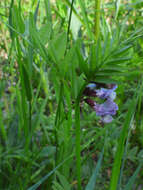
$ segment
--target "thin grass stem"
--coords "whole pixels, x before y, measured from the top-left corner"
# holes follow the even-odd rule
[[[100,10],[101,0],[95,0],[95,40],[97,41],[99,37],[100,33]]]

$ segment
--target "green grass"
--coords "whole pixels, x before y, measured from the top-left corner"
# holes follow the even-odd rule
[[[12,0],[9,0],[0,2],[0,26],[1,32],[0,36],[1,40],[0,47],[0,189],[7,190],[34,190],[38,189],[59,190],[117,190],[121,189],[126,190],[136,189],[139,190],[143,188],[143,184],[142,180],[143,176],[142,168],[143,160],[143,128],[142,111],[143,103],[142,99],[143,95],[143,87],[142,78],[143,70],[142,61],[143,53],[142,49],[143,45],[142,36],[143,35],[141,14],[142,2],[132,0],[126,3],[121,1],[111,2],[106,1],[99,4],[99,0],[87,1],[71,1],[67,0],[63,1],[59,0],[54,1],[50,0],[38,1],[34,0],[29,2],[25,0],[16,1]],[[83,93],[86,85],[93,81],[102,85],[115,83],[118,84],[116,102],[119,106],[119,110],[111,123],[103,125],[93,109],[90,108],[84,101],[86,97]]]

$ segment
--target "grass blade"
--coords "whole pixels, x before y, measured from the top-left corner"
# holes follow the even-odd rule
[[[137,176],[143,164],[143,163],[140,163],[133,175],[131,177],[123,190],[131,190],[132,187],[135,182]]]
[[[123,155],[124,151],[124,144],[126,140],[126,138],[128,134],[128,129],[130,125],[134,115],[137,102],[137,98],[135,96],[129,107],[129,111],[128,112],[122,129],[121,134],[118,141],[117,151],[116,152],[115,159],[112,171],[112,175],[110,185],[110,190],[114,190],[117,189],[118,182],[120,173],[120,169]]]
[[[45,6],[46,11],[47,21],[52,23],[52,16],[51,11],[50,0],[44,0]]]
[[[35,190],[46,180],[58,169],[66,162],[70,159],[71,159],[72,155],[66,159],[62,162],[50,172],[41,179],[35,184],[26,190]]]
[[[87,15],[85,6],[84,1],[80,0],[78,1],[81,8],[81,10],[84,22],[87,30],[88,36],[89,38],[93,39],[93,34],[91,30],[89,25],[89,21]]]
[[[81,151],[80,140],[81,142],[80,135],[81,131],[80,126],[80,114],[79,101],[76,105],[75,112],[75,117],[76,133],[76,157],[77,161],[76,159],[77,164],[76,162],[77,166],[77,176],[78,186],[78,190],[81,190],[81,157],[80,153],[81,155]]]
[[[2,120],[3,116],[1,107],[0,106],[0,132],[2,136],[4,142],[5,140],[5,143],[7,139],[7,135],[3,122],[3,118]]]
[[[96,181],[99,171],[100,170],[103,157],[104,151],[104,146],[103,149],[101,153],[100,154],[99,159],[97,163],[97,165],[90,179],[88,184],[87,185],[85,190],[94,190],[95,188]]]
[[[95,0],[95,9],[96,7],[95,14],[95,39],[97,42],[100,32],[100,9],[101,1],[99,0]]]
[[[34,14],[34,18],[35,26],[37,21],[38,16],[38,12],[39,8],[40,0],[39,0],[37,4],[37,6]]]
[[[121,0],[116,0],[116,7],[115,20],[117,19],[120,7],[121,3]]]
[[[76,132],[75,130],[76,136],[76,149],[75,147],[76,151],[76,160],[77,176],[78,186],[78,190],[81,190],[81,143],[80,145],[81,141],[81,135],[80,120],[80,101],[82,94],[83,91],[86,85],[87,84],[84,84],[81,89],[76,99],[75,112],[75,120]]]

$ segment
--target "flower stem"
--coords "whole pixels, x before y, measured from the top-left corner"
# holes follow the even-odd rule
[[[80,103],[82,95],[86,85],[86,82],[82,87],[76,99],[75,108],[75,119],[76,135],[76,148],[75,146],[76,152],[76,162],[77,176],[78,186],[78,190],[79,190],[83,189],[81,187],[81,134],[80,119]]]
[[[101,0],[95,0],[95,40],[97,41],[99,37],[100,31],[100,8]]]

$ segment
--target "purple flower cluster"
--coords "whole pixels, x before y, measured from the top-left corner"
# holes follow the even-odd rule
[[[110,89],[102,88],[99,90],[95,90],[98,97],[102,99],[109,98],[113,100],[116,98],[116,92],[113,91],[117,88],[117,85],[114,85],[113,88]]]
[[[101,121],[104,123],[110,123],[113,119],[113,117],[111,116],[115,115],[118,108],[117,104],[113,101],[116,97],[116,92],[114,92],[118,86],[113,84],[109,85],[110,88],[104,88],[96,89],[96,86],[98,86],[94,83],[89,83],[91,84],[87,85],[86,90],[85,89],[84,94],[89,96],[98,97],[102,99],[106,99],[105,103],[99,104],[94,101],[90,99],[89,98],[85,99],[86,103],[87,103],[96,111],[96,115],[99,116],[101,116]]]

